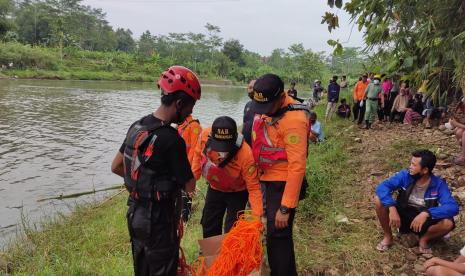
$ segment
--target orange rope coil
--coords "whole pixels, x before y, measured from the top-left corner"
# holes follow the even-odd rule
[[[222,242],[219,254],[218,255],[210,268],[206,269],[204,260],[199,259],[194,269],[194,276],[220,276],[245,276],[260,268],[263,258],[262,234],[264,227],[260,220],[260,218],[249,213],[244,213],[239,215],[238,219],[235,223],[230,232],[226,234]]]

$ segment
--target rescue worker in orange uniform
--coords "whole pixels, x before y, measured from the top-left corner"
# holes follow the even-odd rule
[[[195,119],[190,114],[182,124],[178,125],[177,129],[179,134],[184,140],[186,144],[186,150],[189,162],[192,165],[193,158],[196,145],[201,133],[202,129],[199,120]],[[184,222],[187,222],[190,216],[192,208],[192,198],[188,193],[182,192],[183,205],[182,214],[182,218]]]
[[[213,236],[222,234],[223,220],[225,213],[224,233],[228,233],[232,226],[237,219],[237,213],[245,209],[248,200],[249,201],[254,215],[261,216],[263,212],[262,197],[257,169],[252,154],[251,148],[244,140],[242,135],[237,132],[237,126],[235,121],[231,117],[223,116],[215,119],[211,127],[204,130],[195,151],[192,169],[195,178],[198,180],[201,175],[206,179],[208,186],[201,222],[203,230],[203,237],[206,238]]]
[[[254,87],[253,103],[251,107],[256,114],[263,114],[255,116],[252,129],[252,151],[256,162],[261,172],[260,180],[262,188],[265,214],[267,219],[267,234],[266,238],[268,259],[272,275],[283,275],[290,276],[297,275],[292,234],[292,230],[296,207],[304,192],[306,166],[308,146],[309,120],[309,110],[299,105],[289,96],[284,91],[284,82],[275,74],[265,74],[256,80]]]
[[[186,149],[188,157],[190,164],[192,164],[195,148],[196,145],[202,131],[202,128],[199,121],[200,120],[194,119],[192,115],[189,115],[184,122],[177,127],[179,135],[183,138],[186,144]]]
[[[365,91],[369,83],[367,74],[362,75],[362,79],[358,81],[354,87],[353,94],[354,103],[353,108],[353,113],[354,117],[353,122],[358,122],[356,123],[361,124],[363,122],[365,111],[365,103],[364,99],[365,95]]]

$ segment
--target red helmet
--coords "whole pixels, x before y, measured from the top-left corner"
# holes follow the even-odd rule
[[[178,91],[183,91],[189,95],[196,100],[199,100],[201,96],[201,90],[200,83],[196,75],[189,69],[185,67],[175,65],[177,66],[172,66],[166,71],[162,73],[160,78],[158,82],[158,87],[163,90],[164,94],[169,94]]]

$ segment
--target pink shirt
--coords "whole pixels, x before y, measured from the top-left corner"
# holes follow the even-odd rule
[[[388,81],[384,81],[382,84],[382,88],[384,92],[385,96],[386,94],[387,96],[390,91],[392,87],[392,83],[391,80],[386,80]]]

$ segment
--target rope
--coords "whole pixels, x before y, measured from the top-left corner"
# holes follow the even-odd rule
[[[202,256],[194,263],[193,270],[193,275],[198,276],[206,275],[207,276],[215,276],[219,275],[230,276],[245,276],[260,268],[263,258],[264,251],[262,244],[262,234],[264,230],[264,226],[261,222],[259,217],[254,216],[250,213],[242,213],[230,231],[225,236],[222,242],[219,254],[210,268],[206,269],[205,262]]]
[[[178,224],[177,234],[179,239],[179,250],[180,255],[179,259],[178,266],[177,276],[189,276],[191,275],[193,271],[191,267],[187,263],[185,256],[184,251],[180,245],[182,237],[183,237],[184,233],[184,225],[182,220],[181,218]]]

